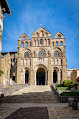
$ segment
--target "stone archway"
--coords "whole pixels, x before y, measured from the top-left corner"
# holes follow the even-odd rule
[[[54,70],[53,75],[53,83],[56,83],[57,81],[57,72],[58,71]]]
[[[39,85],[45,85],[45,69],[43,68],[38,68],[36,75],[36,84]]]
[[[41,64],[40,64],[36,66],[35,69],[35,85],[47,85],[48,83],[48,78],[47,71],[47,67],[45,65]]]
[[[25,84],[29,84],[29,69],[27,68],[25,68]]]
[[[55,67],[53,73],[53,83],[57,83],[58,81],[58,69],[59,68]]]

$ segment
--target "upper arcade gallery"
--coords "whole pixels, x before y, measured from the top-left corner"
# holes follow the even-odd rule
[[[24,33],[21,35],[19,40],[18,41],[18,50],[17,55],[18,53],[17,62],[17,71],[16,76],[17,74],[16,81],[19,84],[24,84],[26,83],[32,85],[50,85],[57,82],[60,83],[64,80],[68,79],[67,78],[67,61],[65,55],[65,39],[63,34],[59,32],[56,34],[55,34],[53,39],[51,39],[51,33],[42,27],[39,28],[39,29],[35,31],[32,35],[32,39],[30,40],[29,41],[29,37]]]

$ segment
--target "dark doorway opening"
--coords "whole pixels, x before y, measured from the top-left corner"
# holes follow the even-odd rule
[[[29,74],[28,70],[26,70],[25,77],[25,84],[28,84],[29,82]]]
[[[36,76],[36,84],[39,85],[45,85],[45,70],[43,68],[39,68],[37,71]]]
[[[13,76],[13,81],[15,81],[15,76]]]
[[[53,75],[53,83],[56,83],[57,81],[57,72],[58,71],[54,70]]]

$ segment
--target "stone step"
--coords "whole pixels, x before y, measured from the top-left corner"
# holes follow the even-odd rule
[[[11,96],[7,96],[1,100],[3,101],[1,102],[8,103],[57,103],[58,101],[55,94],[53,90],[51,92],[51,90],[50,86],[29,86],[31,87],[27,86],[29,87],[25,87],[18,91],[15,91]]]

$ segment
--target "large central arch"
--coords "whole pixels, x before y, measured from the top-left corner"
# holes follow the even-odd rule
[[[41,67],[42,68],[38,68],[36,75],[36,84],[39,85],[45,85],[45,69]]]
[[[41,64],[40,64],[36,66],[35,69],[36,74],[35,75],[35,84],[38,85],[47,85],[48,83],[47,71],[47,67],[45,65]]]

